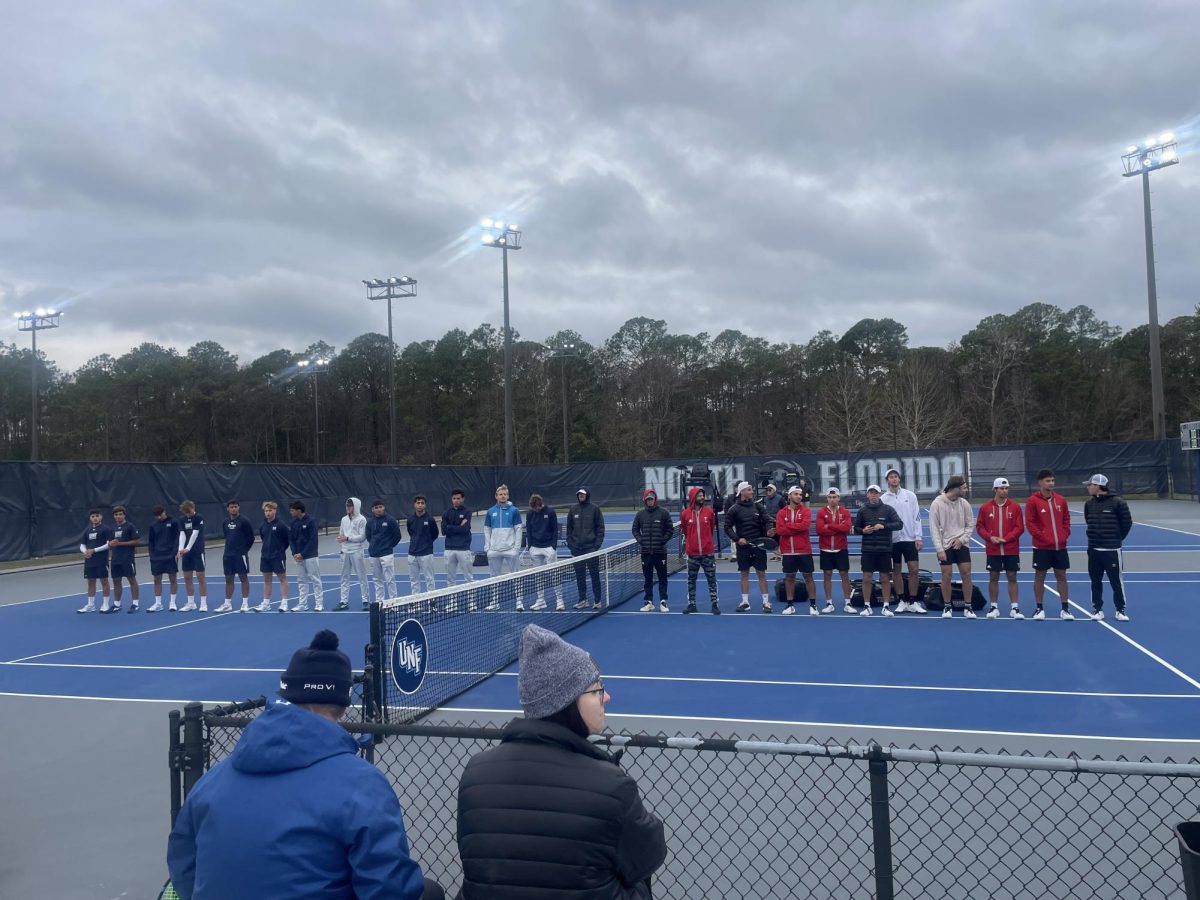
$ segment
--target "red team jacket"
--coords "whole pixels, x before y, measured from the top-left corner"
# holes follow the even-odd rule
[[[691,556],[713,555],[714,550],[715,514],[711,506],[696,507],[696,495],[702,490],[697,485],[688,490],[689,506],[680,513],[680,526],[685,538],[685,554]]]
[[[993,500],[986,501],[980,508],[976,523],[976,530],[985,543],[986,555],[991,556],[1010,555],[1019,555],[1019,539],[1025,530],[1022,512],[1018,503],[1010,499],[1002,507]],[[1004,544],[993,544],[991,537],[999,537],[1004,540]]]
[[[831,515],[828,505],[817,511],[816,518],[816,531],[818,536],[819,550],[824,551],[836,551],[848,549],[847,536],[852,528],[852,515],[843,507],[838,506],[838,515],[836,519]]]
[[[1065,498],[1056,492],[1047,500],[1038,492],[1030,496],[1026,503],[1025,514],[1025,524],[1035,550],[1065,550],[1070,532],[1070,515]]]
[[[775,523],[776,533],[778,540],[780,555],[812,555],[812,548],[810,534],[812,515],[810,508],[806,505],[802,505],[798,508],[788,504],[777,512]]]

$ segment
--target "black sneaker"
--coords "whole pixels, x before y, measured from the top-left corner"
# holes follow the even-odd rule
[[[720,608],[718,602],[712,602],[711,613],[714,615],[720,615]]]
[[[695,602],[689,602],[685,607],[682,614],[690,614],[698,612]]]

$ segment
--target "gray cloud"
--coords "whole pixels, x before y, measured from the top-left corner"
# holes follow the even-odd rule
[[[0,301],[6,314],[25,305],[68,302],[69,318],[41,346],[66,369],[150,339],[179,347],[212,338],[246,361],[280,346],[299,349],[320,338],[340,347],[365,330],[384,331],[385,312],[364,298],[360,278],[409,273],[420,279],[420,301],[397,307],[397,339],[403,342],[500,319],[499,253],[477,246],[472,226],[482,214],[520,218],[526,247],[512,257],[513,324],[528,339],[571,326],[597,343],[635,314],[665,318],[675,330],[739,330],[801,342],[823,327],[840,333],[861,317],[888,315],[907,324],[912,342],[945,345],[986,316],[1039,300],[1068,307],[1083,303],[1124,329],[1140,323],[1145,307],[1140,189],[1119,175],[1123,144],[1169,127],[1181,136],[1184,164],[1153,176],[1161,316],[1188,314],[1200,299],[1200,281],[1189,253],[1200,215],[1195,151],[1198,7],[1161,0],[1130,16],[1127,5],[1018,2],[804,5],[785,3],[646,5],[629,3],[363,4],[353,8],[277,3],[132,3],[82,10],[30,4],[10,9],[0,62],[0,96],[9,126],[0,134]]]

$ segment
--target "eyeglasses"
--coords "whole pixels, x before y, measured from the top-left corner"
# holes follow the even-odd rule
[[[590,694],[597,694],[603,696],[606,691],[603,681],[599,681],[600,687],[593,689],[587,690],[582,692],[583,695]]]

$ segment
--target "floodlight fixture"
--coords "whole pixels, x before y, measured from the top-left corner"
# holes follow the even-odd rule
[[[481,224],[485,230],[481,242],[485,246],[497,247],[503,251],[503,266],[502,270],[504,327],[504,431],[505,465],[510,467],[514,461],[513,445],[514,433],[512,402],[512,356],[509,308],[508,267],[507,255],[508,250],[520,250],[522,233],[514,223],[506,223],[502,220],[484,218]]]
[[[391,276],[386,279],[375,279],[367,285],[368,299],[374,301],[387,301],[388,341],[389,354],[388,358],[389,378],[389,464],[395,465],[397,460],[397,429],[396,406],[395,369],[396,349],[393,336],[392,300],[416,297],[417,280],[407,275]]]
[[[39,461],[39,396],[37,379],[38,369],[37,332],[41,330],[47,330],[60,327],[62,312],[52,308],[39,307],[32,311],[25,310],[14,314],[18,324],[18,330],[30,332],[32,344],[31,369],[31,408],[30,431],[30,461]]]

